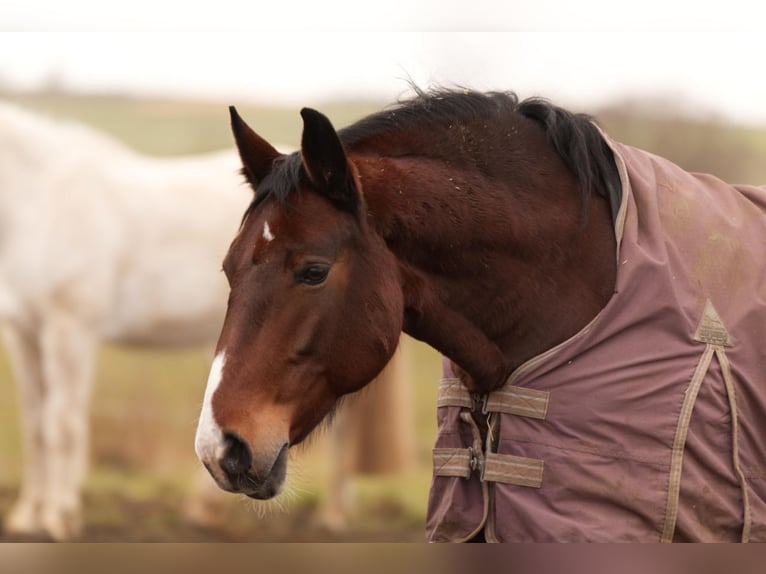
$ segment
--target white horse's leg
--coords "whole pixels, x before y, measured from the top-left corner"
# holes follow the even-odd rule
[[[42,377],[40,351],[36,335],[9,323],[3,329],[3,337],[16,385],[19,399],[23,462],[23,470],[20,496],[6,518],[4,527],[6,531],[15,534],[34,534],[42,532],[41,515],[45,499],[46,454],[42,435],[43,411],[45,392]]]
[[[52,313],[47,319],[40,338],[43,363],[43,374],[47,392],[44,410],[43,438],[48,454],[48,471],[45,477],[45,501],[41,521],[46,532],[56,540],[66,540],[76,537],[82,530],[82,517],[80,488],[87,468],[89,445],[89,407],[95,362],[96,340],[94,334],[77,318],[64,313]]]

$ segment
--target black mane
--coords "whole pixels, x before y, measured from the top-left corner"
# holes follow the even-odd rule
[[[481,121],[492,122],[515,114],[541,124],[549,140],[567,166],[577,178],[583,202],[583,212],[591,194],[596,193],[610,200],[614,218],[620,202],[621,186],[613,155],[591,117],[587,115],[573,113],[556,106],[543,98],[531,98],[520,101],[514,92],[483,92],[461,89],[435,89],[426,92],[414,87],[416,95],[385,110],[373,114],[337,132],[346,148],[354,148],[383,135],[394,134],[403,130],[422,129]],[[276,161],[273,172],[260,183],[254,200],[244,218],[268,196],[284,203],[290,191],[301,186],[306,175],[301,162],[300,154],[297,152]]]
[[[530,98],[520,103],[516,110],[522,115],[541,124],[544,128],[550,141],[564,162],[577,177],[583,202],[583,214],[589,197],[594,192],[604,197],[609,201],[614,222],[621,202],[622,188],[613,153],[591,117],[585,114],[575,114],[554,105],[542,98]]]
[[[351,147],[359,144],[365,140],[381,134],[395,132],[406,129],[463,124],[479,120],[491,120],[513,112],[518,104],[518,97],[513,92],[480,92],[468,90],[433,90],[426,92],[412,86],[417,95],[409,99],[402,100],[387,109],[373,114],[339,131],[339,135],[344,144]]]

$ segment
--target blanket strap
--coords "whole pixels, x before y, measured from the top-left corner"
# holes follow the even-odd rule
[[[666,507],[663,531],[660,538],[660,542],[672,542],[678,514],[681,478],[685,442],[687,437],[692,411],[704,377],[710,365],[714,350],[713,346],[708,344],[695,370],[689,386],[686,391],[678,421],[674,440],[671,452],[671,464],[669,478],[669,492]]]
[[[509,385],[505,386],[482,397],[471,394],[458,378],[442,378],[439,384],[437,407],[453,406],[475,410],[480,402],[482,403],[482,413],[496,412],[544,420],[547,414],[550,392]]]
[[[469,478],[473,471],[479,471],[482,482],[500,482],[512,485],[541,488],[544,464],[542,460],[490,452],[484,454],[476,446],[467,448],[433,448],[434,475],[439,476],[451,476]],[[480,408],[483,414],[496,413],[503,413],[544,420],[548,411],[549,392],[508,385],[483,396],[471,394],[458,378],[443,378],[439,384],[437,407],[458,407],[473,412]],[[466,415],[470,420],[470,414],[466,411],[460,415]]]
[[[740,464],[739,451],[739,434],[735,387],[730,363],[726,354],[726,347],[733,347],[733,342],[724,324],[711,301],[707,299],[702,316],[694,335],[694,340],[707,344],[698,364],[686,393],[679,418],[672,450],[669,484],[669,492],[666,509],[664,526],[660,542],[672,542],[677,519],[684,448],[692,412],[701,385],[711,363],[714,354],[720,365],[731,413],[732,447],[732,465],[741,485],[743,506],[743,524],[741,542],[749,541],[751,526],[751,512],[746,479]]]
[[[434,476],[469,478],[474,470],[480,470],[482,482],[500,482],[513,485],[536,488],[540,488],[542,484],[544,461],[536,459],[495,453],[489,453],[482,459],[481,455],[470,448],[433,448]]]
[[[433,459],[434,475],[439,476],[450,476],[464,478],[469,478],[477,466],[478,460],[473,451],[470,447],[466,449],[458,448],[433,448]]]
[[[499,482],[514,485],[536,488],[540,488],[542,484],[544,461],[537,459],[494,453],[486,453],[482,481]]]
[[[745,543],[749,541],[751,526],[751,510],[746,479],[743,472],[740,464],[739,451],[739,438],[738,419],[735,389],[730,363],[723,347],[717,346],[715,349],[716,356],[720,364],[729,401],[731,415],[732,437],[732,463],[739,479],[742,491],[743,511],[743,525],[741,537],[741,542]]]

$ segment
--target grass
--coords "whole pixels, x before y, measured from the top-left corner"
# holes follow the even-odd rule
[[[15,484],[21,471],[21,459],[19,439],[19,428],[16,396],[9,367],[3,351],[0,346],[0,461],[0,485]]]

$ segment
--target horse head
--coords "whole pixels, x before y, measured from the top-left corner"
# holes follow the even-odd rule
[[[232,128],[243,165],[243,173],[257,193],[224,259],[223,270],[231,287],[228,308],[210,374],[195,443],[198,456],[222,488],[264,500],[279,493],[285,480],[288,447],[300,443],[332,410],[342,396],[360,389],[377,375],[393,355],[402,328],[403,300],[397,261],[367,220],[367,209],[361,179],[329,120],[317,111],[302,109],[304,125],[300,152],[284,156],[254,132],[231,107]]]

